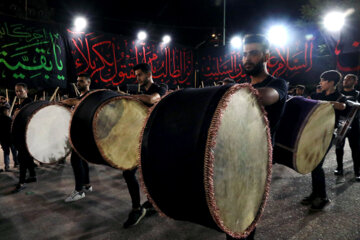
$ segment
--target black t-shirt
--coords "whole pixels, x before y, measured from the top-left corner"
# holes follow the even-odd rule
[[[350,91],[346,91],[342,90],[341,92],[346,98],[346,100],[349,100],[355,102],[360,102],[360,95],[359,91],[355,90]],[[342,116],[346,117],[350,112],[352,109],[352,107],[347,104],[346,108],[343,112],[342,110],[341,116]],[[359,122],[359,111],[358,111],[353,122],[354,124],[356,121]]]
[[[160,96],[161,97],[166,94],[166,88],[155,83],[153,83],[150,87],[149,89],[144,91],[144,94],[149,95],[151,95],[155,93],[158,93]]]
[[[10,144],[11,140],[11,129],[12,119],[8,116],[0,114],[0,143],[4,144],[5,143]]]
[[[90,90],[86,92],[82,95],[76,97],[76,99],[82,100],[81,99],[83,98],[91,92],[91,90]]]
[[[254,84],[253,87],[257,89],[266,87],[268,88],[272,88],[278,92],[279,96],[279,100],[275,103],[271,105],[265,107],[270,126],[271,134],[272,139],[278,127],[279,122],[283,114],[287,97],[287,94],[288,88],[285,80],[276,78],[270,75],[265,79],[265,80],[260,83]]]
[[[21,104],[17,104],[14,106],[14,110],[23,108],[25,105],[32,102],[32,99],[28,97],[29,98],[25,98],[22,102]]]
[[[325,90],[324,92],[318,94],[314,96],[314,99],[317,100],[330,101],[334,101],[344,103],[346,102],[346,97],[337,91],[334,92],[334,93],[327,95],[325,94]],[[343,111],[339,110],[335,110],[335,127],[338,127],[339,123],[339,118]]]

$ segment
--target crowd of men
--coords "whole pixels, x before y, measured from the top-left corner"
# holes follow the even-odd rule
[[[260,102],[265,108],[269,121],[272,143],[276,137],[276,131],[284,110],[285,105],[288,98],[288,86],[285,80],[274,77],[267,70],[267,63],[270,59],[269,42],[263,35],[247,35],[244,40],[243,55],[243,68],[251,79],[250,84],[258,91]],[[0,95],[0,140],[4,155],[4,161],[5,171],[10,171],[10,151],[13,157],[14,168],[19,167],[19,181],[13,192],[16,193],[26,189],[26,183],[36,182],[36,166],[32,157],[27,152],[20,149],[16,150],[11,139],[11,124],[14,117],[21,108],[32,101],[28,96],[28,86],[24,83],[16,83],[15,92],[19,100],[12,111],[8,98]],[[319,84],[316,88],[316,92],[309,95],[308,98],[330,102],[336,111],[336,128],[350,117],[349,115],[354,107],[349,100],[353,102],[359,102],[359,91],[355,90],[358,83],[358,77],[353,74],[348,74],[343,79],[341,73],[335,70],[330,70],[321,74]],[[350,129],[343,140],[336,145],[337,167],[333,173],[340,178],[344,175],[343,162],[345,139],[347,138],[351,148],[355,180],[360,182],[360,138],[359,115],[357,112]],[[123,176],[126,182],[132,202],[132,209],[122,227],[127,228],[137,224],[148,214],[152,214],[154,210],[149,200],[141,205],[140,198],[140,190],[136,174],[136,169],[123,171]],[[135,66],[134,70],[137,80],[144,90],[142,94],[133,96],[150,107],[160,101],[166,90],[163,86],[154,83],[152,76],[152,70],[149,64],[143,63]],[[87,192],[93,191],[93,187],[90,182],[88,163],[82,159],[73,151],[71,155],[71,165],[73,169],[75,182],[74,190],[69,196],[65,198],[65,202],[77,201],[85,197]],[[300,202],[305,205],[309,205],[312,210],[320,212],[330,201],[326,193],[326,184],[323,166],[326,154],[320,163],[311,174],[312,180],[312,192]],[[91,92],[90,88],[91,82],[89,75],[83,74],[77,77],[77,85],[81,96],[61,101],[69,106],[75,106],[83,98]],[[298,96],[304,96],[305,85],[298,85],[292,94]],[[231,78],[223,79],[222,84],[236,84]],[[254,230],[246,239],[254,239],[255,234]],[[234,239],[229,235],[226,239]],[[25,178],[28,170],[29,176]],[[340,92],[338,86],[342,86]]]

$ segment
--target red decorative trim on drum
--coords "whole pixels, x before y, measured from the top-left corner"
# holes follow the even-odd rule
[[[121,95],[121,94],[118,96],[116,96],[105,101],[96,109],[94,116],[92,120],[92,128],[95,142],[98,147],[98,151],[99,151],[103,159],[113,167],[117,169],[124,170],[131,170],[139,166],[137,164],[133,167],[129,169],[125,169],[117,166],[109,159],[108,159],[104,153],[100,147],[99,149],[96,133],[96,131],[93,131],[96,129],[95,124],[95,120],[97,119],[99,112],[103,107],[105,105],[112,101],[119,99],[127,99],[139,102],[139,104],[143,105],[145,109],[146,108],[149,108],[139,100],[132,96],[128,95]],[[147,120],[147,119],[148,118],[144,119]]]
[[[304,129],[307,124],[309,120],[309,119],[316,109],[320,106],[320,102],[318,100],[318,104],[312,108],[310,112],[308,113],[306,117],[302,123],[297,136],[296,138],[295,145],[293,151],[293,166],[295,171],[298,172],[299,172],[297,168],[296,162],[297,156],[298,147],[300,138]]]
[[[32,158],[39,162],[40,162],[40,161],[35,158],[34,157],[29,150],[26,140],[27,138],[28,126],[30,121],[35,114],[42,109],[49,106],[54,105],[58,105],[64,107],[66,106],[63,104],[61,104],[54,102],[45,101],[44,100],[44,105],[41,105],[39,108],[32,112],[32,113],[29,117],[26,124],[24,138],[25,136],[25,146],[27,151]],[[43,163],[42,161],[41,163],[49,165],[54,164],[57,162],[49,163]],[[67,158],[71,152],[70,150],[66,155]],[[70,113],[70,110],[71,109],[67,108],[69,111]],[[45,102],[49,102],[47,103],[45,103]]]
[[[258,91],[249,84],[236,84],[229,89],[224,95],[218,104],[218,105],[212,119],[208,134],[205,151],[204,168],[204,178],[206,197],[209,210],[215,222],[224,232],[233,237],[238,238],[243,238],[248,236],[254,229],[263,212],[269,193],[271,179],[272,159],[272,151],[271,138],[268,119],[266,118],[267,114],[263,106],[259,102]],[[230,97],[242,88],[246,88],[255,95],[260,107],[260,109],[263,114],[263,119],[266,126],[266,130],[268,137],[268,152],[269,156],[266,185],[262,201],[258,212],[255,218],[248,228],[242,233],[234,232],[226,227],[220,217],[214,194],[213,170],[215,157],[212,149],[214,149],[216,145],[216,136],[221,123],[223,112],[226,108],[229,102]]]
[[[71,119],[69,127],[69,142],[71,146],[71,147],[80,158],[85,161],[88,162],[81,154],[77,151],[72,142],[71,133],[71,128],[74,114],[78,108],[87,97],[96,92],[103,91],[110,91],[112,90],[104,89],[97,89],[99,90],[94,90],[90,92],[85,96],[81,99],[80,100],[78,104],[75,107],[72,113],[71,118]]]
[[[170,95],[175,92],[179,91],[181,90],[174,90],[176,91],[169,92],[164,95],[159,102],[156,103],[152,106],[149,109],[147,117],[145,118],[144,125],[140,134],[139,143],[139,149],[138,147],[139,155],[138,163],[139,165],[139,169],[140,185],[144,192],[147,198],[154,208],[159,214],[161,216],[171,218],[161,211],[161,210],[156,203],[152,198],[147,189],[146,185],[144,181],[142,170],[141,159],[141,150],[142,146],[143,136],[148,120],[149,119],[152,112],[160,101],[166,97]]]

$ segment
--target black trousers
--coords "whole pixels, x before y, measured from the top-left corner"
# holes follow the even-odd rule
[[[20,169],[19,184],[23,184],[25,183],[26,175],[27,170],[29,170],[30,177],[36,177],[35,166],[33,159],[27,152],[18,150],[18,160],[20,165],[19,167]]]
[[[83,190],[83,186],[89,184],[90,184],[89,173],[89,167],[87,162],[81,159],[75,151],[73,151],[71,155],[71,164],[73,169],[75,181],[75,190],[79,192],[80,192]]]
[[[132,208],[138,208],[141,206],[140,203],[140,190],[139,185],[136,176],[137,167],[135,169],[123,171],[123,176],[126,182],[128,189],[132,202]]]
[[[358,124],[352,124],[351,128],[344,139],[340,144],[336,146],[336,150],[337,168],[339,170],[343,170],[343,163],[344,147],[346,138],[348,138],[349,143],[351,150],[353,162],[353,166],[355,175],[360,175],[360,129]]]
[[[323,164],[325,160],[327,154],[331,148],[332,146],[332,141],[334,137],[334,135],[331,141],[331,142],[331,143],[326,152],[323,158],[317,167],[311,172],[312,182],[312,194],[314,197],[327,198],[326,189],[325,178],[325,174],[323,168]]]

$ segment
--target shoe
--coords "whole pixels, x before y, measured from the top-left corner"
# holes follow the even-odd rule
[[[334,175],[337,176],[343,176],[343,170],[339,170],[337,169],[335,170],[334,171]]]
[[[128,228],[136,225],[143,219],[146,214],[146,209],[142,207],[138,210],[133,210],[130,212],[127,220],[123,225],[124,228]]]
[[[355,181],[360,182],[360,175],[356,175],[355,177]]]
[[[28,183],[37,182],[37,178],[35,177],[30,177],[26,179],[25,182],[26,183]]]
[[[79,200],[85,197],[85,193],[83,192],[79,192],[75,190],[65,199],[65,202],[71,202]]]
[[[326,198],[322,198],[318,197],[314,199],[312,204],[310,208],[311,211],[320,211],[331,202],[330,199]]]
[[[17,193],[25,189],[27,187],[23,184],[17,184],[16,187],[12,192],[13,193]]]
[[[151,203],[152,202],[146,201],[147,202],[143,203],[142,208],[145,208],[146,210],[146,216],[150,216],[156,214],[154,213],[158,213],[157,212]]]
[[[93,190],[93,189],[91,185],[89,186],[83,186],[83,191],[86,192],[92,192]]]
[[[0,169],[0,172],[4,172],[4,170],[2,169]]]
[[[339,184],[347,182],[346,181],[345,177],[343,176],[345,175],[339,175],[341,176],[337,176],[336,179],[336,184]]]
[[[307,205],[311,205],[315,199],[316,198],[315,196],[311,194],[311,195],[308,196],[301,200],[303,201],[300,202],[301,204],[306,206]]]

